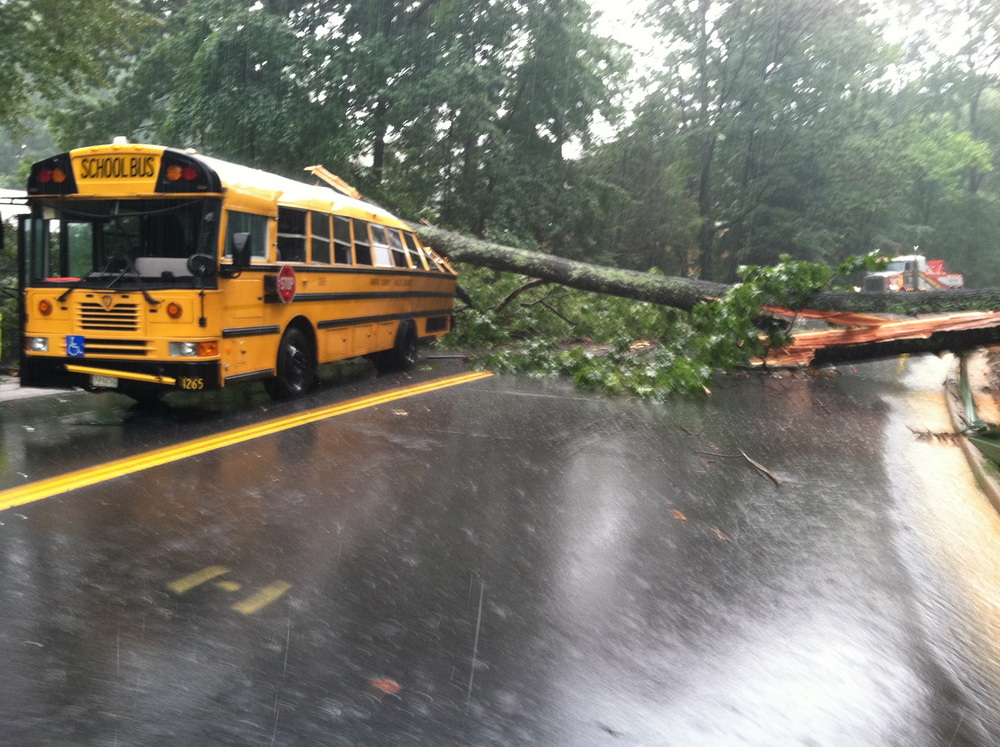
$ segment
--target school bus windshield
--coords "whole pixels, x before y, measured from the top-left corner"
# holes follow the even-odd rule
[[[151,288],[205,287],[206,277],[195,277],[187,266],[188,258],[196,254],[207,255],[215,261],[220,200],[208,198],[142,199],[45,200],[29,223],[27,277],[29,284],[78,282],[85,287],[106,287],[111,281],[119,288],[141,283]]]

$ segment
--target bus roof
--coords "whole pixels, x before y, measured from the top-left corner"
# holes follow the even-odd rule
[[[347,195],[328,186],[314,185],[198,153],[159,145],[128,143],[117,140],[113,143],[80,148],[34,163],[28,186],[28,196],[75,195],[115,196],[125,193],[134,196],[161,191],[165,183],[151,158],[167,163],[196,165],[202,175],[194,184],[203,195],[220,190],[244,194],[252,199],[292,207],[342,213],[400,228],[409,228],[404,221],[376,204]],[[79,189],[85,181],[88,189]],[[319,169],[313,166],[306,170]]]
[[[405,222],[378,205],[361,199],[356,199],[335,190],[328,186],[312,185],[268,172],[214,158],[186,150],[187,154],[200,160],[215,171],[226,189],[236,189],[267,190],[275,192],[278,204],[312,203],[304,207],[317,207],[337,211],[347,208],[362,213],[374,214],[384,221],[396,223],[400,226],[405,226]]]

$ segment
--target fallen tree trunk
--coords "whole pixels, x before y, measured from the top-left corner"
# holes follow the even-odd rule
[[[658,275],[589,264],[539,252],[518,249],[471,238],[439,229],[418,224],[411,224],[423,242],[451,260],[523,275],[581,290],[595,292],[664,305],[688,311],[697,304],[723,295],[730,286],[694,279]]]
[[[659,275],[589,264],[543,253],[513,248],[464,236],[421,224],[412,224],[422,241],[452,260],[528,276],[578,289],[664,305],[689,312],[697,304],[723,296],[731,286],[697,279]],[[853,292],[823,291],[812,294],[804,307],[821,311],[836,311],[903,314],[943,313],[1000,309],[1000,288],[976,290],[921,291],[908,293],[894,292]]]

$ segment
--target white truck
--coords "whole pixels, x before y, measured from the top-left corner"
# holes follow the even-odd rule
[[[890,291],[941,290],[964,288],[964,277],[960,274],[948,272],[944,266],[944,260],[928,260],[922,255],[912,254],[893,257],[884,271],[868,272],[864,279],[864,290],[878,292]]]

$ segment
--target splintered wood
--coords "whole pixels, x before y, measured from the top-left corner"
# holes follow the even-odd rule
[[[900,320],[876,315],[805,310],[794,312],[782,309],[765,309],[770,312],[797,318],[823,321],[841,326],[841,328],[801,332],[793,335],[792,343],[784,347],[770,351],[766,358],[766,364],[774,366],[787,366],[808,365],[812,363],[818,350],[831,348],[910,339],[925,339],[938,332],[955,332],[1000,325],[1000,312],[968,312],[920,317]],[[764,362],[758,358],[755,363],[759,364]]]

